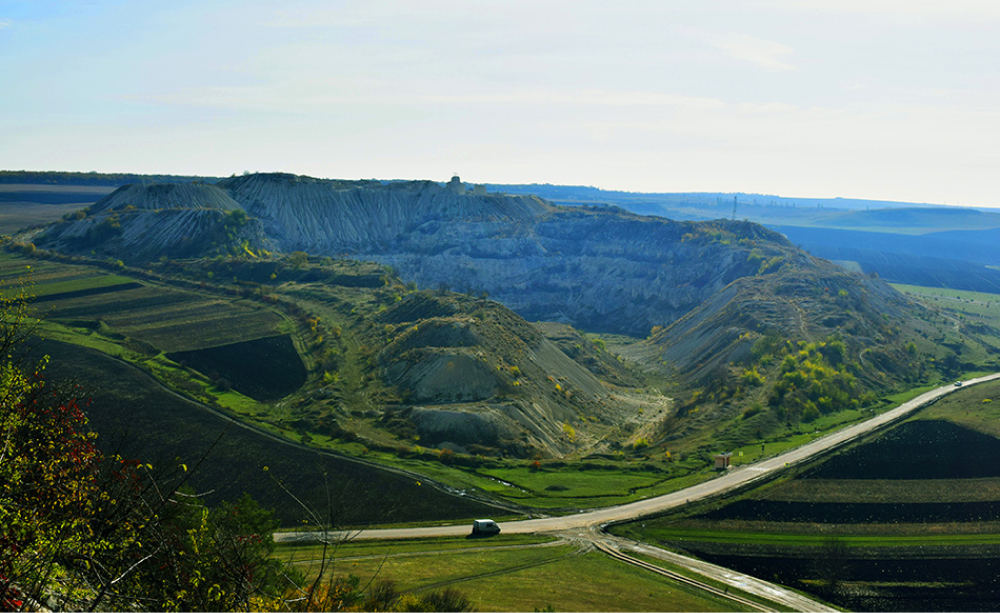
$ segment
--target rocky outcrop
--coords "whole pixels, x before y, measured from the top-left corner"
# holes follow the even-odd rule
[[[402,276],[425,286],[447,286],[454,290],[478,294],[484,291],[530,320],[558,321],[591,330],[645,336],[654,325],[667,325],[734,280],[758,272],[762,261],[750,257],[754,247],[770,258],[792,249],[780,237],[749,224],[718,224],[720,235],[728,232],[732,241],[716,240],[691,223],[610,212],[573,210],[556,211],[525,225],[464,224],[434,231],[417,231],[405,236],[387,253],[360,253],[355,257],[376,259],[394,266]],[[745,237],[746,245],[737,245],[739,237]]]
[[[109,256],[129,261],[153,260],[160,257],[181,258],[240,252],[244,246],[259,249],[270,244],[260,220],[249,218],[239,204],[223,190],[213,185],[195,184],[125,185],[91,206],[85,213],[52,225],[33,238],[38,246],[65,251]]]
[[[490,222],[500,224],[516,223],[536,218],[553,208],[537,198],[528,196],[519,197],[459,195],[430,181],[401,182],[384,184],[374,181],[331,181],[281,174],[247,176],[224,180],[219,184],[252,216],[262,220],[269,235],[277,240],[284,251],[300,250],[318,254],[353,252],[375,253],[393,251],[395,245],[415,232],[435,234],[437,229],[448,225]]]
[[[226,191],[214,185],[204,184],[186,184],[168,183],[166,184],[134,184],[122,186],[90,207],[89,211],[90,215],[135,209],[150,210],[209,209],[228,211],[242,208]]]
[[[781,236],[750,223],[718,222],[711,226],[633,215],[620,210],[555,208],[534,197],[462,193],[428,182],[325,181],[290,175],[254,175],[221,181],[221,186],[253,216],[261,220],[269,237],[284,251],[303,250],[312,253],[374,260],[394,266],[401,276],[421,285],[477,294],[484,292],[503,302],[529,320],[560,321],[593,330],[646,335],[652,326],[669,324],[733,280],[759,271],[761,256],[769,258],[792,248]],[[755,247],[758,257],[749,256]]]
[[[241,241],[287,252],[301,250],[317,255],[344,256],[392,265],[402,277],[425,287],[440,287],[477,295],[487,293],[529,320],[557,321],[590,330],[646,336],[653,326],[669,326],[737,280],[769,275],[785,267],[810,271],[816,263],[778,234],[748,222],[680,222],[631,214],[618,209],[556,207],[534,197],[471,192],[426,181],[396,182],[323,180],[284,174],[233,177],[215,185],[125,186],[91,207],[91,217],[55,226],[42,237],[43,244],[80,251],[91,249],[129,259],[193,253],[199,248],[230,249]],[[250,219],[236,231],[224,224],[238,205]]]
[[[608,406],[609,390],[596,376],[568,357],[520,317],[496,302],[477,300],[452,294],[432,295],[424,292],[412,295],[380,316],[380,325],[387,326],[393,339],[379,352],[378,361],[385,381],[396,387],[409,407],[400,416],[413,423],[422,442],[431,445],[489,445],[521,455],[527,448],[562,454],[574,448],[562,425],[568,423],[580,424],[582,417],[599,421],[610,418]]]

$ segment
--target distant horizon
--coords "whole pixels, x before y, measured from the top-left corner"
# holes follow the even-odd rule
[[[136,173],[224,176],[247,169],[292,168],[308,176],[449,177],[456,172],[476,183],[596,185],[608,190],[650,193],[738,192],[939,204],[983,208],[999,207],[994,178],[1000,163],[1000,78],[993,58],[1000,57],[1000,4],[981,0],[703,0],[635,0],[622,6],[591,0],[540,3],[523,0],[471,4],[446,0],[239,1],[94,0],[84,3],[0,0],[0,49],[5,85],[0,107],[0,167],[126,169]]]
[[[775,198],[788,201],[831,201],[844,200],[848,201],[908,205],[919,207],[945,207],[971,209],[996,209],[1000,206],[981,206],[873,198],[837,196],[791,196],[744,191],[698,190],[641,191],[632,189],[607,188],[579,183],[477,181],[467,180],[458,175],[463,183],[499,186],[519,186],[528,187],[533,185],[592,189],[604,192],[649,195],[709,195]],[[360,181],[368,180],[389,181],[432,181],[445,184],[454,174],[443,179],[426,177],[417,178],[320,176],[285,170],[231,172],[226,174],[181,173],[173,172],[148,172],[81,170],[49,170],[0,168],[0,172],[51,173],[73,173],[77,174],[158,176],[193,177],[211,179],[222,179],[249,174],[288,174],[324,180],[337,180]]]

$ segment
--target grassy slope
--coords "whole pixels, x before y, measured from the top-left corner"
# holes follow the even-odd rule
[[[719,451],[733,451],[733,465],[752,462],[802,444],[826,432],[866,418],[955,378],[963,378],[1000,369],[1000,298],[994,295],[910,286],[894,286],[912,297],[922,300],[932,308],[924,320],[908,322],[897,330],[887,330],[885,335],[900,347],[911,347],[914,363],[919,357],[926,364],[911,370],[909,383],[898,387],[902,391],[863,401],[858,408],[838,410],[809,422],[776,420],[768,411],[768,388],[781,377],[774,366],[782,360],[780,354],[766,370],[762,364],[755,366],[764,377],[764,384],[756,387],[742,382],[728,387],[709,385],[696,391],[700,399],[681,404],[691,406],[695,412],[673,425],[680,428],[684,423],[698,420],[711,425],[701,433],[665,443],[662,448],[681,457],[697,454],[704,457]],[[862,380],[871,371],[872,353],[864,349],[847,370]]]
[[[363,584],[373,576],[393,580],[401,591],[413,592],[454,587],[465,593],[480,610],[511,611],[539,610],[550,606],[556,610],[581,611],[657,611],[668,610],[701,611],[732,610],[732,602],[724,602],[687,587],[612,560],[596,552],[581,554],[574,545],[507,548],[524,541],[501,535],[488,541],[436,542],[415,545],[387,543],[370,544],[360,551],[352,543],[337,551],[334,573],[359,575]],[[300,566],[307,574],[319,572],[316,563],[305,561],[304,551],[284,548],[277,554],[285,559],[302,560]],[[371,556],[364,558],[350,557],[358,554]]]
[[[191,484],[206,494],[208,502],[237,499],[245,490],[266,507],[275,508],[288,525],[299,522],[306,515],[286,489],[322,515],[331,514],[336,524],[358,524],[463,518],[492,513],[491,509],[467,499],[446,495],[409,478],[283,443],[229,424],[228,420],[166,391],[148,375],[127,364],[90,349],[47,340],[37,347],[37,353],[52,356],[47,375],[54,380],[79,380],[83,393],[92,400],[86,410],[92,427],[99,433],[99,445],[107,452],[116,452],[128,457],[141,457],[153,463],[169,481],[179,462],[193,468],[204,458],[191,479]]]
[[[541,466],[542,470],[529,470],[530,461],[478,461],[460,466],[442,462],[435,450],[422,449],[400,456],[393,449],[393,439],[359,414],[379,410],[387,392],[370,373],[366,314],[382,311],[403,288],[323,287],[295,281],[265,289],[291,298],[311,315],[287,316],[277,307],[273,312],[253,302],[207,293],[146,284],[143,289],[45,303],[51,318],[43,325],[47,336],[88,346],[136,363],[176,389],[244,418],[271,432],[318,447],[359,455],[427,475],[462,488],[472,488],[525,505],[555,510],[616,504],[675,490],[712,476],[702,468],[711,453],[718,451],[709,438],[686,447],[679,441],[658,449],[642,449],[603,461],[602,469],[578,473],[574,464]],[[156,343],[170,342],[188,344],[205,341],[198,329],[215,324],[213,343],[259,337],[280,330],[292,333],[315,378],[324,376],[318,355],[332,347],[340,357],[333,383],[313,383],[289,401],[276,404],[259,403],[236,392],[222,390],[206,378],[179,366],[155,351]],[[27,259],[7,255],[0,262],[0,274],[11,277],[30,264],[36,281],[36,293],[53,295],[53,288],[77,290],[129,282],[129,278],[99,268]],[[821,432],[867,416],[867,411],[845,411],[822,417],[807,426],[792,427],[764,441],[767,456],[807,441]],[[372,442],[357,442],[337,436],[304,436],[299,422],[327,419],[333,402],[353,409],[337,416],[338,426],[355,430]],[[337,273],[347,278],[382,274],[376,266],[332,263]],[[761,454],[759,440],[753,439],[733,449],[735,463],[755,461]],[[570,350],[584,344],[584,357],[592,368],[607,371],[610,367],[590,344],[566,341]],[[213,264],[182,264],[186,278],[212,282]],[[333,390],[333,396],[318,402],[311,397],[316,386]],[[105,326],[81,326],[81,318],[101,316]],[[307,328],[310,316],[319,320],[317,331]],[[123,297],[136,296],[134,309]],[[148,342],[155,348],[133,343],[131,339]],[[201,323],[207,312],[216,317]],[[217,326],[228,318],[234,325]],[[118,314],[106,310],[113,302]]]

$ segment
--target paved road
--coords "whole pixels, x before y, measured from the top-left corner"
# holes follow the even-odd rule
[[[591,527],[658,514],[698,500],[718,495],[757,480],[772,477],[775,472],[800,463],[898,420],[927,404],[959,389],[953,385],[947,385],[927,392],[895,408],[870,419],[824,436],[802,446],[760,462],[735,468],[716,478],[673,493],[623,505],[584,512],[573,515],[499,523],[503,533],[544,533]],[[458,526],[364,530],[352,536],[361,539],[386,539],[455,536],[468,535],[470,528],[464,524]],[[281,533],[274,536],[279,541],[310,540],[317,537],[317,533]],[[964,387],[1000,378],[1000,372],[964,382]]]
[[[804,595],[760,579],[717,565],[691,558],[642,543],[635,542],[604,534],[599,542],[598,547],[603,550],[611,548],[620,553],[616,558],[679,580],[675,573],[652,570],[649,565],[627,555],[632,552],[639,553],[683,567],[704,577],[710,577],[728,587],[720,589],[696,580],[681,581],[687,583],[695,584],[700,588],[723,598],[727,598],[752,610],[771,610],[767,606],[751,601],[739,595],[739,590],[794,611],[833,613],[837,610]]]
[[[798,611],[834,611],[829,607],[782,587],[728,569],[640,543],[631,543],[601,532],[601,528],[610,523],[635,519],[664,512],[694,501],[714,496],[772,476],[777,472],[798,464],[903,418],[920,408],[961,388],[949,384],[927,392],[891,410],[858,424],[853,425],[761,462],[733,469],[714,479],[673,493],[633,503],[566,516],[500,523],[503,533],[553,533],[567,540],[589,541],[599,548],[629,549],[663,559],[720,582]],[[443,527],[367,530],[352,534],[352,538],[371,539],[386,539],[455,536],[467,536],[470,530],[468,524]],[[314,540],[322,535],[315,533],[275,533],[275,541]],[[964,387],[1000,378],[999,373],[963,382]],[[345,538],[341,533],[329,537]]]

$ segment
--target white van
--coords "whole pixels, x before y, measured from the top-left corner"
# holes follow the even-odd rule
[[[494,520],[488,519],[478,519],[473,521],[472,535],[479,536],[494,535],[500,533],[500,528]]]

